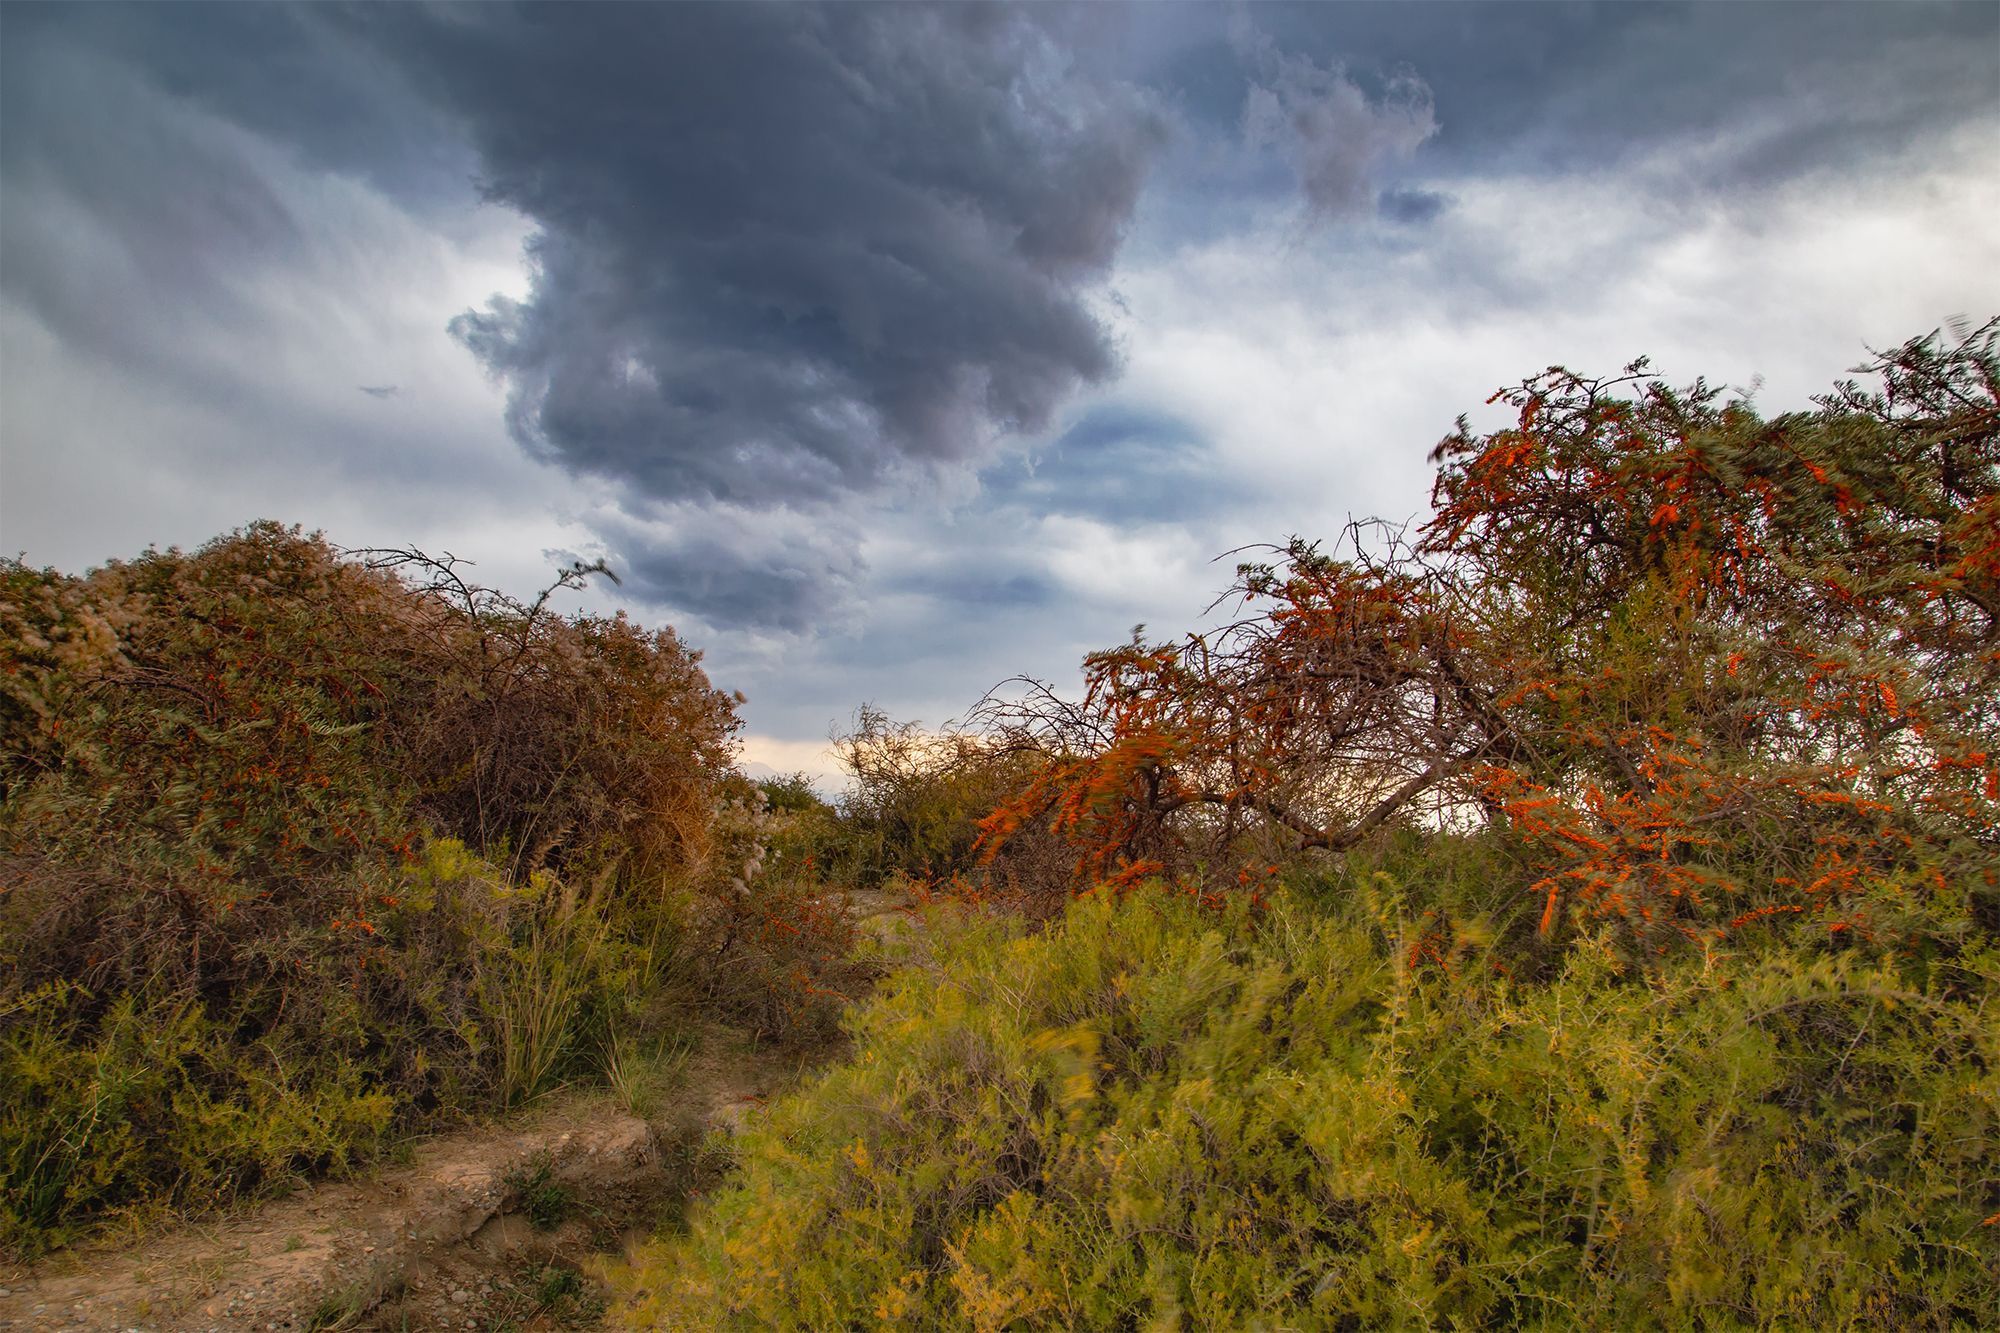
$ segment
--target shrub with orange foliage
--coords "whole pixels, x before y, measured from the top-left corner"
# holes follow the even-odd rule
[[[1081,703],[1036,686],[1021,702],[988,701],[981,718],[1010,743],[1046,757],[1039,775],[983,823],[988,852],[1031,825],[1051,827],[1072,845],[1077,886],[1204,871],[1211,881],[1289,853],[1345,851],[1390,825],[1484,832],[1507,843],[1545,935],[1567,922],[1611,921],[1644,952],[1780,920],[1850,937],[1977,917],[1993,930],[2000,854],[2000,319],[1951,339],[1919,337],[1864,366],[1881,388],[1842,382],[1810,412],[1765,419],[1701,381],[1681,391],[1646,377],[1643,361],[1604,381],[1553,368],[1495,396],[1518,413],[1514,426],[1481,436],[1464,423],[1437,447],[1433,515],[1414,533],[1356,524],[1336,555],[1295,539],[1271,562],[1242,565],[1232,593],[1242,618],[1173,643],[1134,642],[1089,658]]]

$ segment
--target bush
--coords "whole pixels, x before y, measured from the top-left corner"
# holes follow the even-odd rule
[[[404,552],[345,557],[318,538],[266,522],[191,552],[152,552],[80,578],[0,564],[0,1114],[0,1243],[39,1249],[111,1208],[208,1205],[277,1178],[337,1166],[427,1116],[520,1102],[588,1069],[610,1034],[663,985],[694,993],[689,974],[719,874],[711,832],[729,773],[734,710],[671,631],[644,632],[620,617],[563,616],[465,583],[457,566]]]
[[[1238,900],[1219,912],[1157,887],[1077,901],[1057,928],[1035,937],[995,917],[963,922],[940,942],[935,971],[904,970],[854,1020],[854,1057],[780,1104],[740,1144],[741,1171],[680,1238],[654,1243],[624,1277],[634,1327],[1072,1329],[1076,1328],[1674,1327],[1973,1328],[2000,1302],[2000,1189],[1990,1168],[2000,1126],[1992,950],[1922,967],[1775,951],[1674,960],[1649,977],[1631,972],[1607,937],[1574,945],[1546,981],[1510,980],[1473,931],[1446,942],[1451,968],[1411,968],[1426,921],[1386,876],[1327,916],[1283,896],[1263,915]]]
[[[1513,842],[1512,891],[1536,905],[1542,935],[1589,934],[1611,921],[1635,960],[1703,950],[1741,930],[1791,929],[1831,946],[1956,948],[2000,907],[2000,421],[2000,319],[1951,341],[1921,337],[1873,360],[1881,391],[1840,384],[1812,411],[1767,420],[1701,381],[1680,389],[1646,377],[1642,361],[1605,380],[1553,368],[1495,396],[1519,411],[1515,426],[1478,436],[1463,423],[1437,447],[1433,513],[1414,531],[1359,523],[1333,551],[1297,538],[1238,571],[1232,623],[1176,642],[1141,640],[1087,658],[1083,700],[1063,701],[1044,685],[980,711],[994,744],[1047,757],[981,827],[988,854],[1031,832],[1067,842],[1075,888],[1168,876],[1257,884],[1260,868],[1304,854],[1331,861],[1388,828],[1486,830]]]
[[[347,1053],[239,1045],[228,1028],[186,1001],[146,1014],[132,994],[118,996],[101,1020],[85,1031],[61,1018],[59,987],[16,1002],[0,1057],[0,1162],[8,1192],[0,1210],[0,1228],[10,1240],[58,1239],[71,1221],[123,1205],[151,1189],[193,1208],[225,1202],[247,1184],[343,1165],[375,1148],[394,1119],[395,1098]]]
[[[702,902],[701,933],[707,956],[696,983],[708,1004],[759,1034],[810,1042],[834,1036],[841,1007],[858,993],[868,974],[866,967],[850,959],[855,930],[839,886],[829,884],[814,849],[824,852],[829,828],[838,828],[822,805],[805,806],[795,798],[775,807],[763,787],[739,780],[721,806],[716,825],[716,890]]]
[[[931,731],[914,722],[895,722],[881,709],[865,704],[857,712],[851,731],[835,738],[835,750],[850,778],[850,787],[839,806],[837,836],[826,855],[830,872],[844,881],[868,887],[892,881],[963,896],[998,898],[1035,916],[1058,910],[1067,888],[1060,845],[1041,830],[1025,831],[990,856],[982,852],[980,820],[1039,774],[1045,760],[1036,746],[1015,744],[1009,738],[955,727]]]

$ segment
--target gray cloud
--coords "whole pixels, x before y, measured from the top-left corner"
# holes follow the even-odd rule
[[[324,237],[280,175],[345,174],[454,229],[475,168],[488,197],[532,221],[530,293],[461,314],[452,331],[510,389],[507,424],[533,457],[625,489],[630,507],[721,504],[729,524],[607,520],[600,536],[636,574],[640,594],[720,625],[799,628],[852,613],[862,565],[853,509],[888,502],[912,483],[989,462],[1007,432],[1038,432],[1068,395],[1115,372],[1117,353],[1084,297],[1109,268],[1166,125],[1146,96],[1074,62],[1073,40],[1102,38],[1100,14],[979,8],[712,6],[397,10],[112,5],[9,11],[0,254],[7,290],[73,347],[140,367],[187,393],[241,401],[243,365],[206,351],[267,320],[272,272],[325,266]],[[362,370],[359,390],[380,400],[391,386]],[[326,367],[339,385],[359,367]]]
[[[307,522],[350,544],[413,542],[478,557],[482,579],[519,592],[546,579],[545,546],[608,557],[627,584],[596,594],[684,624],[724,684],[750,690],[756,730],[811,739],[865,697],[936,722],[1012,671],[1061,676],[1139,619],[1168,631],[1193,623],[1230,568],[1206,559],[1243,541],[1336,528],[1343,514],[1420,508],[1423,449],[1497,382],[1604,348],[1743,379],[1770,371],[1774,404],[1790,406],[1857,355],[1861,341],[1893,342],[1991,288],[1983,193],[1963,187],[1966,125],[2000,109],[2000,8],[1974,5],[1261,5],[1251,13],[1279,56],[1245,58],[1226,6],[1102,6],[1073,10],[375,7],[0,5],[0,334],[8,374],[0,526],[12,544],[73,567],[158,540],[191,543],[259,513]],[[1351,86],[1378,115],[1398,70],[1416,70],[1433,93],[1438,132],[1402,164],[1393,138],[1347,195],[1337,155],[1331,196],[1358,215],[1336,234],[1301,242],[1283,212],[1312,161],[1284,103]],[[501,427],[502,398],[444,324],[479,304],[462,328],[514,389],[519,432],[574,477],[532,463]],[[1124,313],[1110,339],[1083,312],[1114,254]],[[512,284],[520,235],[534,228],[539,278],[519,306],[482,302]],[[1244,152],[1244,108],[1258,87],[1278,106],[1267,150]],[[477,177],[507,208],[477,209]]]
[[[1277,149],[1291,165],[1312,217],[1322,221],[1361,214],[1374,200],[1376,179],[1384,166],[1407,157],[1438,131],[1431,90],[1416,74],[1399,70],[1384,80],[1380,94],[1372,99],[1337,60],[1322,65],[1309,56],[1282,52],[1269,36],[1244,24],[1236,29],[1236,47],[1253,76],[1242,111],[1243,133],[1250,146]]]
[[[1160,413],[1107,403],[1090,409],[1031,459],[995,467],[982,480],[989,508],[1016,508],[1029,513],[1073,515],[1111,521],[1169,522],[1210,514],[1242,502],[1248,492],[1224,470],[1211,447],[1192,426]]]
[[[1815,167],[1904,152],[1938,126],[1993,112],[2000,99],[1994,52],[2000,51],[2000,8],[1990,3],[1861,4],[1840,0],[1746,0],[1742,3],[1487,3],[1483,0],[1449,0],[1419,5],[1262,3],[1249,12],[1275,47],[1293,58],[1339,67],[1365,88],[1414,69],[1434,92],[1438,133],[1424,148],[1430,163],[1478,175],[1500,166],[1543,173],[1600,168],[1669,143],[1731,137],[1761,122],[1726,179],[1704,185],[1760,183]],[[1238,116],[1247,72],[1239,52],[1213,31],[1205,43],[1192,42],[1150,80],[1170,89],[1188,88],[1190,109],[1217,124]]]
[[[1032,569],[996,567],[992,555],[974,564],[928,569],[888,581],[893,592],[912,595],[930,604],[953,607],[970,614],[989,614],[999,609],[1046,609],[1061,602],[1063,590],[1040,572]]]
[[[458,525],[453,544],[477,527],[516,534],[554,525],[543,513],[521,514],[523,492],[549,502],[552,478],[525,460],[497,425],[497,396],[441,325],[468,294],[463,273],[501,271],[518,251],[519,221],[494,210],[471,217],[478,196],[461,176],[450,237],[387,198],[368,175],[328,171],[324,159],[241,119],[142,37],[179,21],[212,38],[211,61],[229,68],[259,47],[233,43],[229,23],[263,23],[266,9],[137,8],[8,6],[0,25],[0,359],[7,385],[0,397],[0,530],[36,558],[76,569],[156,543],[192,545],[261,515],[325,528],[338,540],[362,544],[434,539],[441,518]],[[488,567],[538,581],[541,567],[488,552]],[[356,390],[400,385],[393,404],[370,400]],[[299,71],[318,57],[297,49],[279,66]]]
[[[362,178],[406,205],[462,208],[475,162],[435,108],[368,44],[357,41],[332,6],[277,3],[245,4],[223,2],[44,4],[28,0],[6,6],[8,47],[33,53],[9,64],[9,78],[19,78],[55,47],[90,51],[122,66],[172,99],[286,145],[289,151],[321,168]],[[35,120],[38,135],[50,122]]]
[[[857,593],[867,571],[859,552],[864,536],[854,522],[819,507],[743,506],[717,502],[648,505],[620,501],[585,516],[585,522],[604,544],[603,552],[632,597],[698,618],[708,626],[799,634],[836,629],[855,620]]]
[[[537,222],[531,295],[461,315],[454,331],[511,390],[510,426],[534,454],[666,500],[712,499],[749,507],[824,503],[876,491],[908,472],[985,461],[1001,432],[1039,430],[1069,392],[1113,373],[1115,351],[1078,294],[1109,267],[1164,128],[1133,90],[1083,79],[1037,12],[979,8],[727,6],[451,10],[369,16],[374,40],[424,75],[480,149],[487,193]]]
[[[1445,193],[1418,189],[1399,188],[1383,191],[1377,201],[1377,211],[1384,218],[1402,225],[1417,226],[1433,221],[1451,206],[1451,196]]]
[[[0,167],[8,186],[0,195],[0,284],[63,335],[94,351],[152,365],[175,356],[194,328],[236,321],[247,308],[255,272],[298,257],[302,232],[288,205],[228,138],[208,131],[106,56],[54,40],[42,44],[10,32],[0,54],[6,113],[0,117]]]

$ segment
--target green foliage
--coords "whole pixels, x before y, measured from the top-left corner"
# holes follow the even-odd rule
[[[516,1272],[513,1290],[532,1304],[532,1310],[525,1322],[510,1320],[496,1326],[496,1333],[525,1328],[596,1328],[601,1326],[604,1304],[601,1296],[577,1269],[558,1262],[534,1262]]]
[[[811,1042],[833,1036],[842,1006],[857,994],[866,972],[849,959],[855,930],[841,893],[825,880],[825,864],[814,852],[824,849],[828,816],[824,807],[795,808],[773,807],[761,787],[738,781],[719,808],[715,826],[715,892],[702,903],[702,937],[711,954],[695,983],[709,1005],[764,1035]]]
[[[804,774],[757,782],[754,794],[745,795],[745,808],[757,810],[758,833],[772,869],[830,884],[853,886],[861,878],[864,836],[849,813],[821,797]]]
[[[365,1288],[357,1283],[335,1289],[323,1295],[307,1318],[306,1327],[309,1333],[334,1333],[354,1327],[366,1312],[368,1303]]]
[[[612,1032],[601,1051],[604,1080],[628,1114],[650,1121],[658,1117],[669,1095],[684,1083],[694,1044],[685,1034],[657,1035],[643,1041],[628,1030]]]
[[[551,1159],[544,1153],[536,1156],[531,1162],[509,1174],[503,1183],[508,1193],[519,1201],[519,1207],[536,1229],[548,1230],[560,1225],[569,1214],[575,1202],[568,1189],[555,1177]]]
[[[800,815],[831,813],[832,807],[815,790],[809,777],[802,772],[759,781],[756,785],[764,793],[766,804],[773,812]]]
[[[1508,978],[1474,929],[1443,943],[1444,967],[1409,966],[1428,927],[1414,900],[1427,889],[1378,875],[1330,915],[1282,897],[1263,915],[1239,903],[1219,913],[1161,888],[1084,899],[1040,937],[991,917],[958,923],[941,943],[935,969],[898,972],[854,1021],[855,1056],[773,1109],[740,1146],[742,1171],[679,1239],[655,1243],[629,1274],[634,1326],[704,1328],[1050,1328],[1976,1327],[2000,1302],[1992,1144],[2000,1139],[2000,1041],[1989,1008],[2000,960],[1990,950],[1924,966],[1778,951],[1677,959],[1649,976],[1630,971],[1605,939],[1574,945],[1542,981]]]
[[[557,1265],[545,1265],[529,1275],[534,1284],[534,1292],[538,1305],[543,1307],[552,1306],[566,1299],[576,1297],[584,1291],[583,1280],[577,1270]]]
[[[135,996],[123,994],[87,1033],[64,1019],[58,991],[43,991],[14,1015],[0,1053],[0,1149],[8,1188],[0,1198],[0,1235],[35,1248],[65,1239],[79,1219],[159,1193],[194,1207],[225,1201],[246,1183],[283,1177],[298,1169],[337,1167],[377,1145],[393,1119],[394,1100],[363,1067],[344,1054],[319,1055],[268,1041],[245,1047],[190,1002],[142,1013]]]

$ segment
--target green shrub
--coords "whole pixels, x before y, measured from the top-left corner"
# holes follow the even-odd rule
[[[507,1192],[536,1229],[549,1230],[559,1226],[569,1215],[575,1202],[568,1188],[555,1176],[553,1160],[544,1152],[508,1174],[503,1183]]]
[[[375,1147],[391,1123],[395,1101],[363,1067],[342,1055],[315,1054],[269,1042],[246,1048],[189,1002],[146,1013],[131,994],[120,996],[88,1033],[62,1021],[55,992],[42,992],[0,1039],[0,1157],[9,1188],[0,1197],[0,1236],[36,1247],[67,1238],[78,1219],[157,1198],[197,1207],[226,1201],[244,1184],[281,1177],[303,1169],[337,1167]]]
[[[1508,978],[1464,931],[1413,968],[1427,925],[1385,875],[1327,915],[1283,897],[1262,915],[1239,903],[1219,913],[1157,888],[1082,900],[1042,936],[993,917],[960,922],[941,940],[935,969],[900,971],[854,1020],[855,1055],[770,1111],[740,1145],[742,1169],[681,1238],[655,1243],[625,1277],[633,1325],[684,1328],[1218,1329],[1612,1327],[1977,1328],[1999,1304],[1999,1039],[1990,1011],[1999,960],[1990,949],[1938,964],[1773,950],[1672,960],[1650,976],[1629,971],[1609,938],[1577,944],[1539,982]]]
[[[694,983],[709,1005],[760,1034],[810,1042],[834,1036],[842,1005],[859,993],[866,970],[849,959],[855,930],[841,893],[825,881],[825,865],[801,850],[817,832],[800,828],[801,811],[773,805],[762,788],[740,781],[720,805],[714,827],[716,889],[700,903],[700,933],[705,960]],[[820,812],[807,810],[802,817],[816,820]]]

